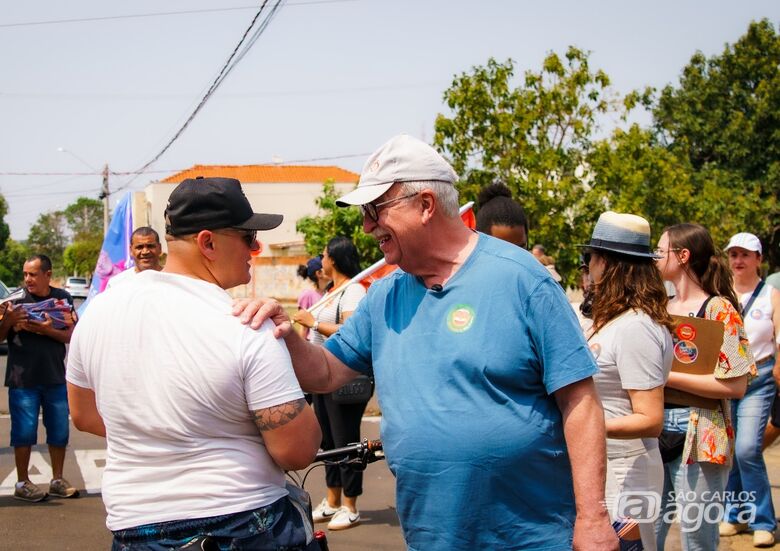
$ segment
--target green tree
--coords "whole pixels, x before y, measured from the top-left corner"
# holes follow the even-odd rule
[[[37,220],[30,229],[27,244],[29,249],[32,254],[45,254],[52,260],[54,272],[58,275],[65,273],[63,267],[62,258],[63,252],[68,242],[66,231],[66,222],[64,214],[60,211],[46,213],[40,214]]]
[[[5,221],[5,218],[8,213],[8,205],[6,200],[4,196],[0,195],[0,251],[2,251],[6,244],[6,243],[10,236],[10,230],[8,225]]]
[[[84,197],[79,197],[78,199],[66,207],[63,212],[69,228],[71,230],[74,242],[79,241],[90,241],[96,239],[102,239],[103,233],[103,204],[101,201]]]
[[[571,46],[563,58],[552,52],[545,58],[539,71],[527,71],[518,84],[514,78],[514,63],[510,60],[500,63],[491,58],[485,67],[474,67],[471,72],[457,76],[443,96],[453,116],[440,115],[436,118],[434,143],[451,158],[454,168],[462,177],[459,187],[464,199],[474,199],[480,188],[496,179],[504,181],[523,205],[530,219],[530,242],[543,244],[557,259],[557,265],[569,281],[573,280],[578,251],[573,245],[584,241],[591,227],[590,221],[603,209],[582,213],[574,210],[590,189],[590,176],[585,163],[593,147],[592,139],[599,117],[609,112],[622,114],[645,96],[633,93],[622,101],[608,93],[609,77],[602,71],[589,68],[588,53]]]
[[[660,144],[652,131],[633,124],[628,130],[617,129],[610,138],[595,143],[587,162],[592,181],[590,190],[580,198],[574,211],[578,214],[574,224],[592,228],[593,216],[607,209],[637,214],[646,218],[653,227],[653,237],[657,240],[663,227],[685,220],[695,219],[698,211],[697,199],[694,195],[693,171],[686,158]]]
[[[692,180],[694,196],[699,207],[694,219],[708,227],[719,244],[725,243],[731,233],[749,231],[758,235],[768,244],[767,251],[771,266],[780,266],[780,214],[778,210],[778,196],[780,192],[780,36],[767,19],[750,24],[746,33],[732,45],[727,44],[721,54],[708,58],[700,52],[695,53],[682,73],[679,83],[663,88],[654,111],[655,130],[670,150],[685,157],[695,172]]]
[[[345,236],[351,238],[356,246],[361,259],[362,267],[367,267],[383,256],[375,239],[363,232],[362,227],[363,217],[357,207],[341,208],[336,205],[336,200],[340,195],[336,193],[332,179],[324,184],[322,195],[315,201],[321,214],[317,216],[307,216],[298,220],[296,224],[296,230],[305,236],[306,249],[309,254],[314,255],[320,254],[329,240],[337,236]]]
[[[0,278],[8,287],[21,286],[23,282],[23,265],[25,261],[30,255],[30,251],[27,246],[12,239],[7,239],[5,246],[0,253]]]
[[[77,241],[65,248],[63,255],[63,266],[67,274],[90,275],[95,268],[102,244],[102,240],[89,240]]]

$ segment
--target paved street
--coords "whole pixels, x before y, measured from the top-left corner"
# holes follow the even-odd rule
[[[71,442],[66,459],[65,477],[83,491],[81,498],[65,500],[51,498],[35,505],[12,499],[15,476],[13,453],[8,446],[10,426],[7,404],[7,393],[4,389],[0,394],[0,509],[3,520],[0,524],[0,551],[9,550],[105,550],[110,548],[111,534],[105,527],[105,512],[100,495],[100,483],[105,460],[105,447],[103,439],[82,433],[71,427]],[[394,507],[394,480],[383,461],[368,466],[363,484],[365,491],[359,502],[362,520],[361,526],[346,531],[328,533],[331,551],[401,551],[405,549]],[[47,484],[52,475],[46,446],[34,447],[31,463],[31,479],[37,483]],[[780,444],[765,452],[776,503],[780,503]],[[305,484],[316,504],[324,495],[324,469],[316,467]],[[722,540],[719,551],[745,551],[753,549],[750,534]],[[379,431],[378,418],[366,417],[363,424],[363,436],[377,439]],[[672,528],[666,551],[680,551],[676,527]],[[0,356],[0,374],[5,372],[6,356]],[[46,441],[42,426],[39,431],[39,442]]]

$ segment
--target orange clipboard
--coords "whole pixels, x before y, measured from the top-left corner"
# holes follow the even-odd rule
[[[725,328],[722,322],[702,318],[672,315],[676,325],[672,334],[673,342],[673,358],[672,371],[699,375],[713,373],[718,363],[725,332]],[[677,405],[698,407],[709,409],[718,409],[720,399],[708,398],[675,389],[665,388],[664,402]]]

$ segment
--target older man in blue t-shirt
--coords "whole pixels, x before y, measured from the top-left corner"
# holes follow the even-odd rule
[[[387,261],[403,269],[375,283],[343,328],[320,348],[309,345],[290,329],[289,319],[278,304],[267,300],[256,318],[272,317],[286,341],[302,388],[316,392],[331,392],[360,373],[373,373],[383,415],[382,437],[389,466],[397,478],[397,507],[407,545],[415,551],[496,549],[617,550],[618,543],[604,506],[605,434],[603,412],[591,378],[597,369],[561,288],[531,254],[510,244],[470,230],[459,220],[455,171],[429,145],[404,135],[392,139],[368,159],[357,188],[339,200],[342,205],[360,205],[364,218],[364,230],[377,239]]]

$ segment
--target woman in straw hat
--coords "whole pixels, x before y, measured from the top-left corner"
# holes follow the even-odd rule
[[[668,404],[665,409],[663,438],[681,435],[680,455],[665,462],[665,490],[662,496],[662,514],[656,524],[659,545],[662,549],[669,527],[668,520],[670,509],[677,512],[680,520],[683,551],[695,549],[716,550],[719,542],[718,513],[723,511],[722,502],[734,447],[734,431],[730,410],[730,400],[744,396],[749,376],[755,373],[755,366],[748,344],[728,268],[716,250],[709,232],[701,225],[685,223],[667,227],[661,235],[656,252],[659,256],[657,263],[664,279],[674,284],[676,294],[667,307],[672,315],[695,316],[721,321],[724,325],[725,332],[717,363],[712,374],[671,373],[667,387],[716,400],[714,408],[690,407]]]
[[[736,438],[735,445],[735,459],[726,488],[727,506],[724,521],[720,527],[720,536],[731,536],[749,529],[754,531],[754,544],[773,545],[776,523],[769,480],[762,452],[762,441],[777,389],[773,375],[780,336],[780,291],[765,284],[760,275],[760,268],[762,257],[762,246],[758,237],[750,233],[738,233],[732,237],[726,247],[730,269],[734,278],[734,288],[740,301],[742,315],[747,336],[756,361],[758,376],[749,386],[744,397],[732,402]],[[737,521],[738,513],[752,503],[756,513],[748,524]]]
[[[599,373],[593,378],[604,406],[607,435],[607,468],[606,501],[611,507],[611,517],[627,516],[621,505],[632,495],[661,494],[663,487],[663,467],[657,439],[663,425],[663,388],[670,372],[672,360],[671,317],[667,312],[667,296],[650,247],[650,227],[645,219],[635,215],[606,212],[600,216],[583,256],[588,265],[592,284],[592,327],[587,335],[589,344],[599,367]],[[639,525],[643,548],[656,550],[656,538],[653,524],[645,522]],[[652,510],[639,512],[632,510],[634,518],[641,516],[651,517]]]

